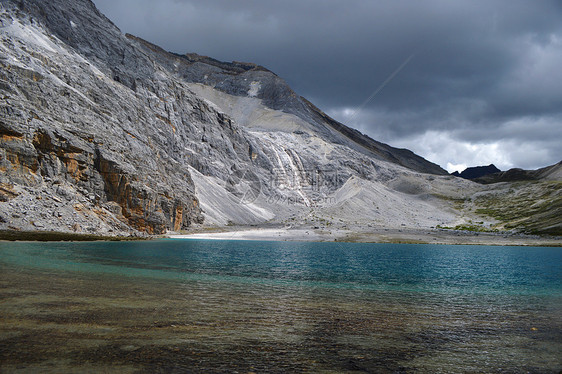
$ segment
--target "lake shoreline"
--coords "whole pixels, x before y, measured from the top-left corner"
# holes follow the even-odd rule
[[[342,242],[375,243],[420,244],[469,245],[530,246],[562,247],[562,239],[558,237],[550,237],[508,233],[489,233],[442,229],[377,228],[359,231],[344,229],[325,229],[301,227],[258,227],[236,226],[234,227],[206,228],[183,234],[169,233],[166,237],[174,239],[240,240],[285,241],[308,242]]]
[[[442,229],[379,228],[372,228],[368,230],[332,229],[307,227],[259,226],[229,226],[225,227],[201,227],[186,233],[178,233],[172,232],[162,235],[130,236],[115,236],[47,231],[22,231],[0,230],[0,241],[37,241],[41,242],[56,241],[115,241],[152,240],[164,238],[177,239],[236,240],[282,241],[303,242],[334,242],[367,243],[422,244],[463,245],[534,246],[562,247],[562,238],[508,233],[489,233]]]

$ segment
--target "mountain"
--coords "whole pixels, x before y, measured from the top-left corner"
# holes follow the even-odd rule
[[[50,231],[104,235],[143,235],[185,230],[194,226],[258,225],[265,224],[314,228],[329,233],[334,230],[370,231],[373,227],[430,229],[439,225],[452,227],[477,219],[488,227],[498,221],[467,210],[459,203],[490,189],[485,186],[448,175],[443,169],[408,150],[392,148],[332,119],[307,100],[294,92],[283,79],[264,67],[250,63],[221,61],[191,53],[179,56],[132,35],[125,35],[88,0],[0,0],[0,28],[2,37],[0,65],[0,230],[23,231]]]
[[[486,166],[469,167],[460,173],[457,171],[453,172],[452,175],[466,179],[474,179],[482,177],[487,175],[497,173],[502,171],[495,166],[495,165],[491,164]]]
[[[511,169],[505,172],[490,174],[473,180],[487,185],[486,189],[471,198],[476,206],[476,212],[496,219],[500,222],[496,227],[503,230],[513,230],[533,234],[562,235],[562,184],[562,162],[536,170]]]
[[[331,118],[307,100],[297,94],[278,76],[264,67],[252,63],[236,62],[228,63],[192,53],[181,55],[173,54],[165,51],[159,47],[140,38],[127,34],[128,38],[137,42],[146,52],[151,53],[151,57],[188,82],[204,84],[222,92],[239,97],[255,97],[261,100],[262,104],[267,108],[294,115],[309,124],[316,134],[333,143],[344,144],[374,158],[395,163],[420,172],[443,175],[447,173],[440,167],[426,160],[408,150],[395,148],[374,140],[354,129],[348,127]]]
[[[487,166],[469,167],[460,173],[456,171],[450,174],[454,176],[472,180],[479,183],[488,184],[503,182],[529,181],[550,180],[558,180],[562,179],[562,161],[556,164],[535,170],[526,170],[518,168],[514,168],[504,171],[499,170],[495,165],[491,164]]]
[[[527,181],[552,180],[558,180],[562,179],[562,161],[557,164],[535,170],[525,170],[518,168],[513,168],[504,172],[499,171],[499,172],[490,173],[474,178],[474,181],[485,184],[504,182]]]

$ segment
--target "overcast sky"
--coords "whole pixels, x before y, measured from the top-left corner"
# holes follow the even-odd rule
[[[246,61],[261,64],[285,79],[298,94],[306,97],[334,118],[392,146],[407,148],[451,171],[470,166],[494,164],[504,171],[512,167],[531,168],[544,167],[562,160],[562,1],[491,1],[428,0],[424,1],[324,0],[158,0],[93,0],[97,7],[123,31],[136,35],[175,53],[193,52],[226,61]]]

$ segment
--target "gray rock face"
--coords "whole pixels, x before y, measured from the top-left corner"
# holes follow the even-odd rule
[[[40,188],[60,196],[71,190],[87,201],[89,211],[103,222],[107,215],[114,224],[116,218],[130,228],[151,233],[179,230],[203,219],[188,168],[190,164],[204,170],[206,162],[203,158],[215,160],[249,160],[249,142],[237,133],[230,120],[191,93],[180,80],[173,79],[138,50],[88,1],[2,1],[1,26],[2,36],[0,124],[0,184],[23,194],[22,188],[30,188],[29,193],[39,195]],[[75,222],[71,220],[59,226],[41,223],[46,228],[75,230]],[[116,214],[103,207],[108,203],[116,203],[122,209]],[[26,227],[22,220],[9,220],[15,228]],[[74,212],[73,197],[65,207]],[[33,222],[42,222],[40,216]]]

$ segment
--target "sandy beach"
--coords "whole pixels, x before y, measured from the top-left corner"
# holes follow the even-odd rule
[[[171,238],[184,239],[202,239],[225,240],[254,240],[277,241],[329,241],[328,237],[311,229],[294,229],[272,228],[249,228],[245,229],[240,229],[231,231],[215,232],[197,233],[181,235],[170,235]]]

